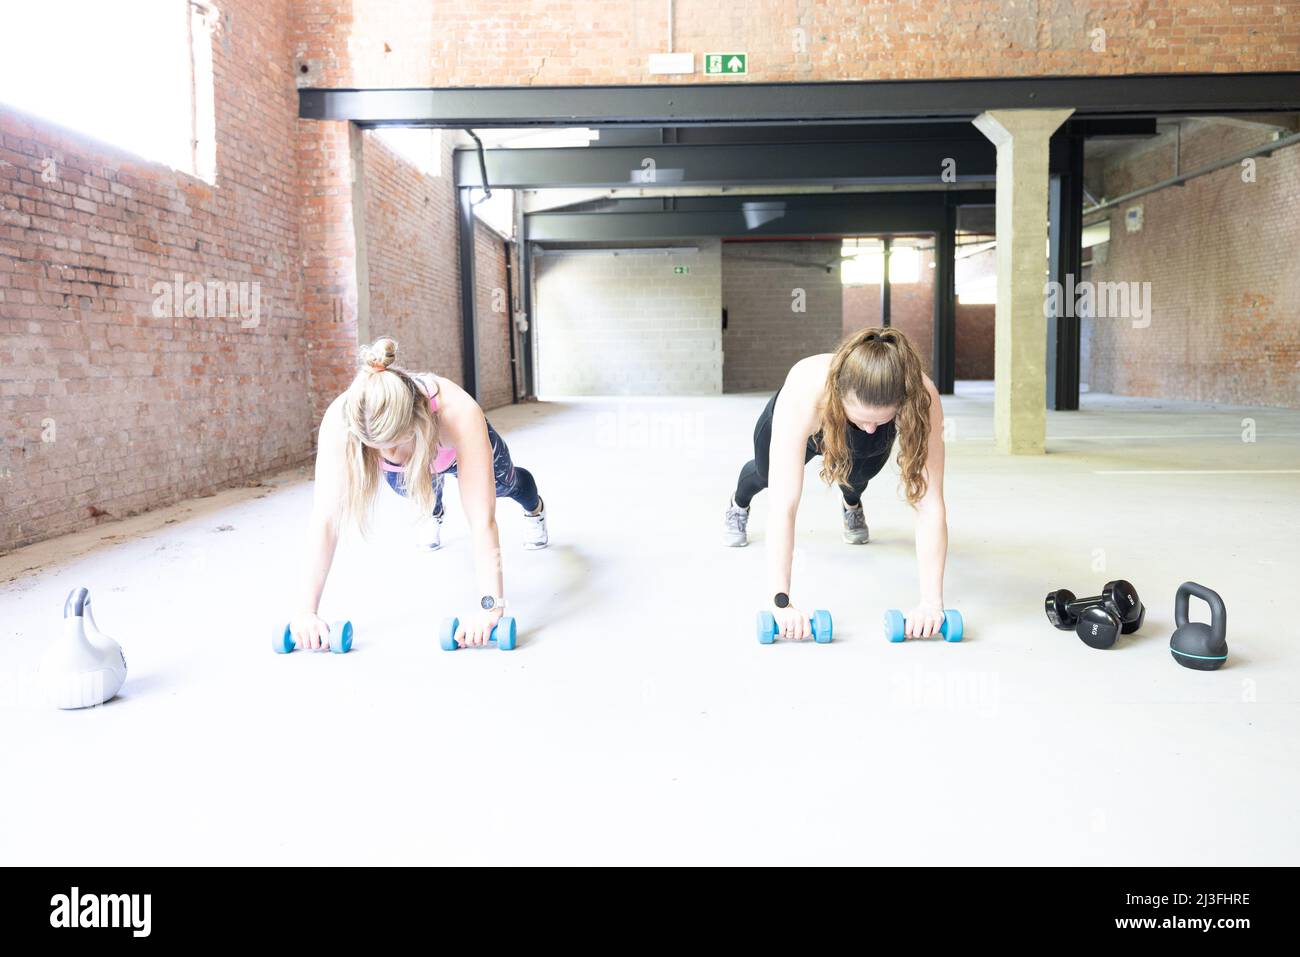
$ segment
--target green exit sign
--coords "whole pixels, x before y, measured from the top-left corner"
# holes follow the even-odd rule
[[[690,266],[678,265],[674,267],[674,274],[679,275],[687,275],[690,271]]]
[[[747,53],[708,53],[704,58],[706,75],[747,75]]]

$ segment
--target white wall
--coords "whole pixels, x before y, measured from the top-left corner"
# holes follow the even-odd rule
[[[721,322],[721,243],[703,240],[695,252],[609,251],[548,251],[534,258],[538,393],[541,397],[567,395],[682,395],[721,394],[722,384]],[[674,273],[677,266],[688,267],[687,274]]]

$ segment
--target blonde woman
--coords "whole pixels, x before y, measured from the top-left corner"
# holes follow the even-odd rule
[[[363,349],[361,369],[347,390],[331,402],[323,417],[318,438],[313,508],[310,523],[310,555],[299,613],[290,624],[300,647],[317,649],[329,647],[329,627],[316,613],[335,551],[341,521],[349,521],[365,531],[369,509],[382,481],[412,501],[426,520],[423,548],[439,548],[444,475],[456,475],[470,529],[479,591],[478,612],[462,620],[456,639],[463,645],[484,645],[505,607],[499,538],[495,515],[496,497],[511,497],[524,508],[527,529],[524,547],[534,549],[547,546],[545,509],[532,474],[513,464],[506,444],[487,421],[477,402],[454,382],[433,374],[412,374],[394,365],[398,343],[386,337]]]
[[[810,616],[797,608],[789,595],[795,524],[807,461],[821,454],[821,479],[839,486],[843,496],[843,539],[848,544],[865,544],[870,537],[860,499],[869,481],[882,470],[897,439],[902,488],[916,515],[916,546],[920,578],[920,599],[906,615],[907,637],[930,637],[938,633],[944,619],[942,590],[947,548],[947,528],[943,489],[944,453],[941,400],[908,339],[889,327],[872,327],[847,338],[835,353],[811,356],[796,363],[759,418],[754,433],[755,457],[742,468],[737,487],[725,516],[727,545],[746,546],[746,529],[752,497],[764,488],[769,488],[768,575],[779,636],[797,639],[811,637]]]

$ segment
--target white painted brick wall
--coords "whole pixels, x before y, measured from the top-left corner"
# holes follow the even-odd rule
[[[670,253],[623,250],[608,253],[549,251],[534,258],[538,396],[579,395],[687,395],[722,393],[720,242],[705,241],[693,252]],[[674,274],[674,266],[689,266],[689,274]]]
[[[792,365],[803,357],[834,350],[842,339],[843,289],[837,261],[842,246],[839,242],[810,241],[727,243],[722,246],[723,302],[728,314],[728,329],[723,335],[725,392],[779,389]],[[803,289],[806,312],[792,311],[793,290]],[[821,265],[836,264],[829,273]]]

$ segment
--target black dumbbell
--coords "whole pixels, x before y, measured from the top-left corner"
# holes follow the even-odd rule
[[[1142,626],[1146,611],[1131,583],[1123,580],[1114,580],[1106,584],[1102,595],[1078,599],[1068,590],[1062,589],[1049,593],[1045,601],[1045,612],[1052,624],[1060,630],[1075,629],[1081,640],[1093,648],[1107,648],[1113,645],[1119,633],[1132,634]]]

